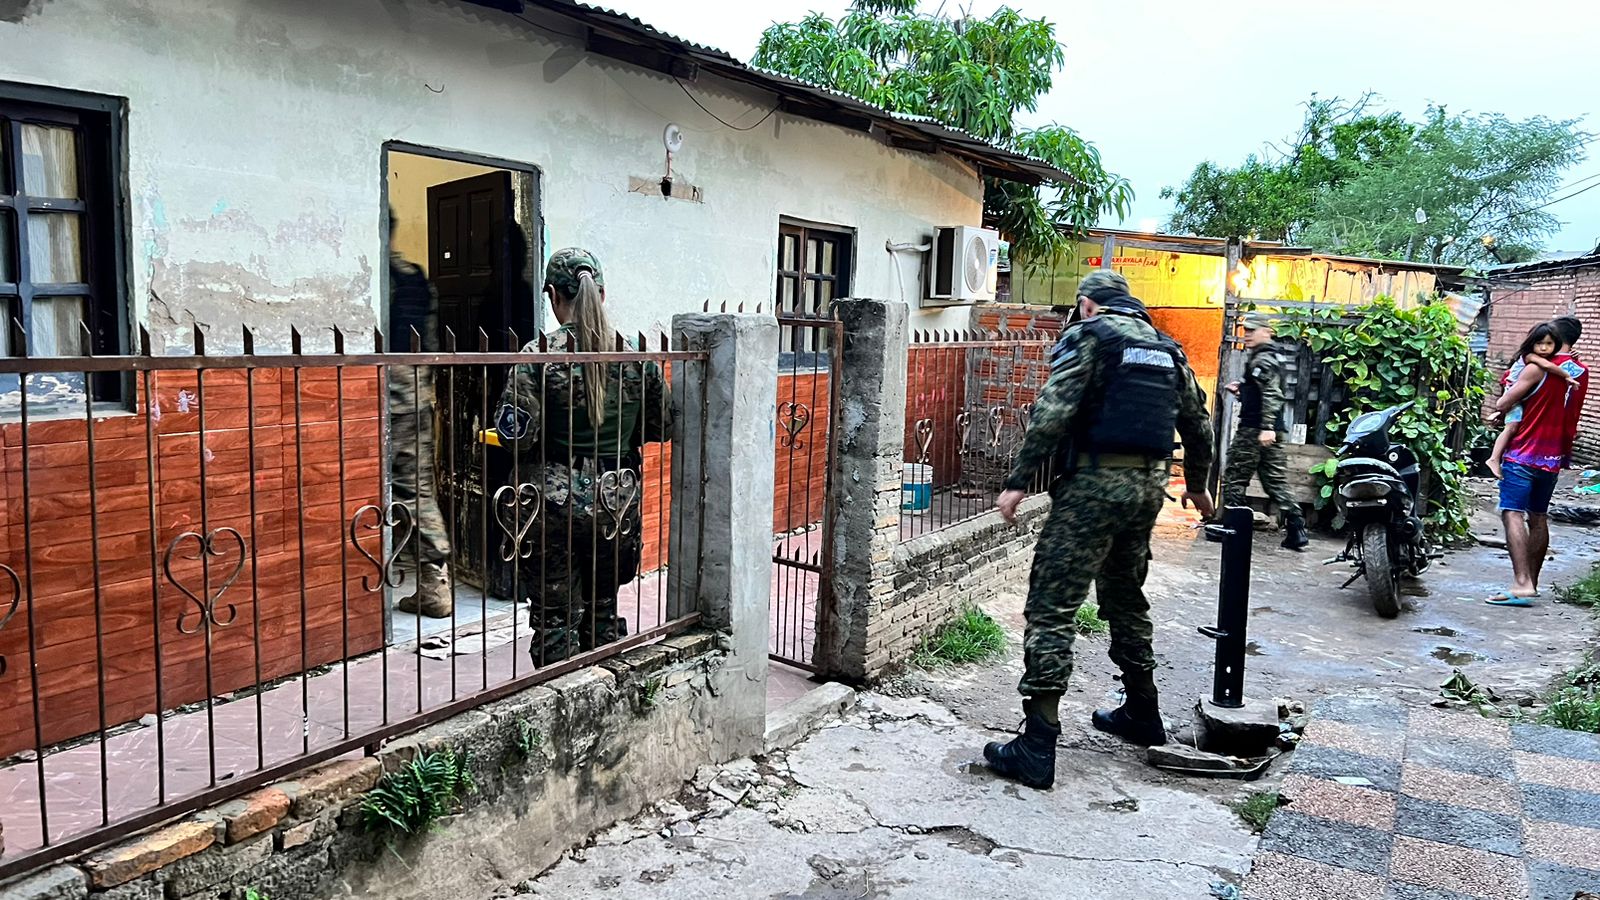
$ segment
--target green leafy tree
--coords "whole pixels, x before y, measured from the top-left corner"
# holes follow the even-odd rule
[[[1348,254],[1464,265],[1520,261],[1534,257],[1545,239],[1559,228],[1561,222],[1544,206],[1562,182],[1563,172],[1583,159],[1588,136],[1577,129],[1577,121],[1538,117],[1517,121],[1498,114],[1449,116],[1442,107],[1433,107],[1407,149],[1345,181],[1320,197],[1305,239],[1319,249]]]
[[[1174,232],[1298,242],[1326,252],[1463,265],[1518,261],[1531,257],[1560,223],[1546,208],[1565,171],[1582,160],[1591,136],[1578,129],[1578,121],[1536,117],[1519,121],[1497,114],[1449,115],[1443,107],[1430,107],[1421,122],[1409,122],[1396,113],[1373,113],[1371,94],[1353,103],[1312,98],[1297,136],[1232,168],[1202,161],[1182,186],[1164,188],[1162,197],[1176,201],[1169,227]]]
[[[1470,498],[1466,486],[1467,464],[1454,434],[1480,419],[1487,375],[1460,331],[1454,312],[1441,302],[1400,309],[1389,297],[1380,297],[1371,304],[1351,310],[1331,306],[1315,310],[1292,309],[1280,311],[1278,334],[1285,340],[1305,343],[1346,388],[1346,407],[1329,421],[1329,434],[1340,435],[1353,416],[1407,402],[1416,404],[1398,419],[1394,436],[1416,452],[1428,476],[1430,522],[1446,535],[1461,535],[1467,532]],[[1312,471],[1323,476],[1318,503],[1323,506],[1332,498],[1333,461]]]
[[[840,20],[814,13],[798,22],[774,24],[763,33],[753,64],[835,89],[898,113],[925,116],[1049,163],[1071,176],[1071,180],[1037,187],[987,178],[984,213],[1012,243],[1013,256],[1028,266],[1046,266],[1071,249],[1071,238],[1110,213],[1126,218],[1134,195],[1128,181],[1105,170],[1098,150],[1070,129],[1055,125],[1030,130],[1016,125],[1017,113],[1035,111],[1039,97],[1049,91],[1065,57],[1051,22],[1027,18],[1015,9],[1003,6],[986,17],[918,14],[915,0],[857,0]]]
[[[1227,168],[1208,161],[1199,164],[1182,187],[1164,187],[1160,197],[1177,201],[1168,228],[1174,233],[1298,242],[1313,219],[1320,196],[1359,175],[1373,165],[1404,151],[1412,143],[1415,129],[1396,113],[1369,113],[1374,96],[1368,94],[1353,102],[1313,97],[1307,104],[1300,131],[1281,146],[1273,146],[1260,155],[1251,155],[1238,167]]]

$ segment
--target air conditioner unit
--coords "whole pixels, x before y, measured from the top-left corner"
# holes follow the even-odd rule
[[[1000,244],[999,234],[993,230],[967,226],[938,227],[932,247],[923,307],[935,307],[974,303],[981,300],[993,300],[996,290]]]

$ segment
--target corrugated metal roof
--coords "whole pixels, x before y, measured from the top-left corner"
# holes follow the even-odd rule
[[[465,0],[479,6],[519,16],[531,6],[575,20],[586,27],[631,44],[648,53],[664,54],[719,76],[780,95],[779,112],[873,133],[892,147],[911,150],[940,150],[967,159],[992,175],[1031,183],[1043,180],[1073,182],[1071,175],[1044,161],[1000,146],[927,117],[897,113],[830,88],[746,64],[727,52],[670,34],[626,13],[573,0]],[[650,67],[651,60],[634,55],[625,47],[602,42],[599,47],[591,35],[589,51]]]
[[[1487,267],[1485,271],[1493,275],[1498,275],[1586,265],[1591,264],[1600,265],[1600,245],[1586,252],[1556,252],[1547,254],[1535,261]]]

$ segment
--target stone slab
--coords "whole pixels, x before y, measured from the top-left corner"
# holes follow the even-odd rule
[[[1397,804],[1395,827],[1397,833],[1441,843],[1454,844],[1474,849],[1514,856],[1522,855],[1521,821],[1517,817],[1472,810],[1402,795]]]
[[[0,884],[0,900],[80,900],[88,895],[88,877],[82,870],[69,866],[60,866]]]
[[[208,849],[218,840],[218,830],[214,822],[195,819],[167,826],[90,856],[82,862],[95,888],[114,887]]]
[[[790,747],[802,740],[824,722],[842,715],[856,704],[857,692],[848,686],[835,682],[830,682],[814,689],[768,714],[765,736],[767,752]]]
[[[1271,826],[1259,844],[1262,850],[1305,858],[1329,865],[1374,875],[1385,875],[1388,870],[1392,835],[1377,830],[1296,813],[1291,809],[1280,809],[1273,817]]]
[[[1538,725],[1520,724],[1511,727],[1513,749],[1600,763],[1600,735],[1590,734]]]
[[[1271,701],[1247,698],[1239,709],[1217,706],[1208,699],[1201,699],[1197,706],[1204,728],[1203,748],[1209,751],[1242,755],[1256,755],[1274,745],[1281,730],[1277,704]]]

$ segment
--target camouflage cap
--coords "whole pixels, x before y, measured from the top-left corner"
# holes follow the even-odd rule
[[[1080,280],[1077,291],[1077,296],[1085,296],[1098,302],[1097,294],[1108,294],[1127,295],[1131,293],[1129,285],[1125,277],[1111,269],[1098,269],[1091,272]]]
[[[1266,314],[1255,312],[1249,312],[1242,315],[1242,323],[1244,330],[1249,331],[1261,329],[1273,329],[1274,326],[1270,318]]]
[[[577,293],[579,283],[579,273],[586,269],[591,273],[596,286],[604,288],[603,274],[597,258],[590,252],[580,248],[570,247],[559,250],[552,254],[547,265],[545,278],[546,284],[554,287],[560,295],[569,299]]]

